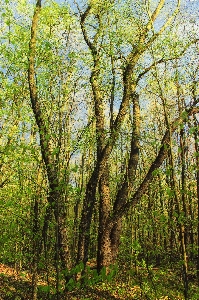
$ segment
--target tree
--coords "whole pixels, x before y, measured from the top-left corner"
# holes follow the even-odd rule
[[[21,236],[5,246],[14,245],[17,256],[27,261],[23,253],[32,257],[33,284],[33,300],[37,297],[37,275],[45,268],[49,285],[50,272],[55,269],[57,298],[64,276],[66,288],[73,281],[72,276],[86,267],[89,259],[96,258],[98,273],[105,267],[107,273],[116,262],[119,254],[127,252],[132,262],[138,263],[139,255],[145,258],[147,266],[152,262],[158,265],[163,261],[161,251],[168,255],[168,249],[178,255],[180,250],[184,268],[183,274],[188,278],[187,257],[191,253],[190,242],[192,246],[192,260],[196,241],[194,237],[195,224],[193,220],[198,217],[194,209],[196,205],[195,177],[192,170],[197,161],[192,149],[194,144],[197,153],[197,136],[191,137],[192,117],[198,113],[197,79],[198,69],[194,68],[191,60],[197,58],[197,36],[192,34],[183,38],[179,33],[181,29],[177,13],[181,7],[179,1],[171,3],[161,0],[156,3],[137,1],[91,1],[70,7],[53,1],[43,2],[38,0],[35,5],[29,4],[29,15],[23,14],[23,6],[15,2],[5,4],[2,16],[3,21],[1,29],[4,38],[1,43],[3,56],[2,71],[2,125],[3,129],[1,169],[5,171],[0,183],[2,197],[13,200],[13,210],[16,205],[15,196],[20,195],[20,205],[30,212],[25,235],[22,221],[17,220],[13,236],[17,233]],[[28,250],[20,246],[23,233],[27,242],[33,241]],[[121,244],[121,236],[130,249]],[[4,235],[13,231],[3,228]],[[16,13],[12,12],[12,5],[16,5]],[[19,216],[24,216],[17,205]],[[186,298],[188,288],[185,277]],[[10,223],[11,213],[6,223]],[[191,78],[194,69],[195,78]]]
[[[106,35],[105,28],[105,23],[108,18],[107,7],[112,11],[112,32],[114,32],[114,26],[118,21],[116,13],[118,7],[112,3],[105,3],[91,2],[82,14],[80,10],[80,21],[83,35],[86,42],[91,51],[93,62],[93,70],[91,74],[91,82],[95,107],[96,129],[98,153],[97,158],[96,165],[87,185],[80,227],[78,256],[76,260],[86,262],[88,258],[89,238],[89,233],[93,209],[95,204],[96,189],[99,188],[100,198],[99,210],[100,214],[99,236],[98,249],[98,270],[103,266],[108,266],[116,261],[118,249],[122,218],[131,206],[135,205],[141,198],[146,191],[156,169],[160,167],[167,155],[167,147],[169,147],[169,136],[177,129],[176,125],[184,121],[181,115],[172,122],[166,124],[166,131],[161,142],[161,147],[158,154],[149,168],[148,172],[138,188],[132,193],[139,157],[140,120],[139,97],[136,92],[138,85],[140,79],[156,65],[175,58],[179,57],[180,53],[165,59],[154,59],[150,66],[139,72],[137,68],[139,62],[145,53],[149,53],[155,43],[158,41],[165,30],[171,23],[179,8],[180,2],[177,3],[177,8],[173,10],[172,15],[165,20],[161,28],[155,29],[155,22],[160,15],[161,11],[165,5],[165,1],[160,1],[155,9],[151,13],[149,5],[145,7],[145,11],[141,11],[148,20],[145,24],[140,20],[136,20],[132,25],[138,28],[138,36],[133,41],[131,39],[125,54],[125,63],[118,63],[123,68],[121,85],[123,86],[122,97],[119,110],[117,115],[109,127],[105,126],[105,110],[102,106],[106,104],[105,95],[103,98],[102,78],[100,65],[100,61],[104,58],[106,50],[103,42],[109,41],[112,49],[116,49],[115,57],[120,57],[122,50],[122,44],[112,46],[113,41]],[[132,104],[133,120],[132,126],[131,149],[127,164],[127,169],[111,208],[109,181],[108,174],[108,164],[111,153],[121,132],[121,128]],[[194,105],[184,112],[189,115],[196,109]],[[108,53],[107,60],[112,67],[113,56]],[[112,83],[112,87],[114,87],[114,69],[108,68],[111,69]],[[131,18],[135,20],[134,11],[132,11]],[[112,116],[112,107],[109,114]],[[93,31],[93,23],[95,26],[95,31]],[[110,98],[113,94],[109,91]],[[108,134],[104,135],[105,130]]]

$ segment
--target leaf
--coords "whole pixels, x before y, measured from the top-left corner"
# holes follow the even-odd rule
[[[44,292],[46,293],[50,292],[50,286],[40,286],[39,289]]]
[[[55,155],[59,153],[59,148],[54,148],[56,149],[53,149],[52,155]]]

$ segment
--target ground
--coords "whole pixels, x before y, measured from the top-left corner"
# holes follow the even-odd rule
[[[60,300],[101,300],[105,299],[112,300],[112,299],[119,300],[128,300],[132,299],[139,300],[184,300],[182,293],[178,292],[178,283],[175,288],[174,278],[170,273],[166,278],[164,273],[161,278],[161,272],[155,271],[159,274],[153,276],[151,287],[148,283],[149,277],[146,282],[146,273],[140,273],[141,277],[138,276],[132,285],[122,283],[122,280],[109,283],[96,284],[92,286],[81,289],[77,289],[63,294],[60,296]],[[23,271],[18,273],[11,267],[4,264],[0,264],[0,300],[31,300],[31,280],[32,276],[27,272]],[[50,299],[55,300],[56,296],[51,293],[49,299],[47,295],[47,286],[46,282],[40,279],[38,283],[39,290],[38,291],[38,300]],[[173,287],[170,286],[170,292],[167,285],[163,286],[164,277],[166,285],[167,284],[173,285]],[[197,296],[190,299],[198,299]],[[161,296],[160,288],[163,291]]]

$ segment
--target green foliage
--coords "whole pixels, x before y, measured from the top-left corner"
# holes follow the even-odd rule
[[[137,299],[160,299],[167,296],[173,299],[182,296],[182,281],[179,274],[184,262],[181,257],[179,242],[179,226],[184,226],[187,237],[186,251],[189,258],[188,268],[196,261],[198,254],[197,244],[198,204],[197,178],[198,172],[198,126],[197,113],[190,117],[186,108],[193,103],[198,87],[198,50],[193,41],[193,29],[189,18],[176,18],[171,26],[159,36],[158,32],[174,7],[167,1],[149,30],[151,19],[150,12],[155,11],[156,1],[106,1],[92,0],[80,5],[81,15],[77,16],[78,10],[68,4],[57,1],[43,1],[37,28],[35,64],[35,74],[38,103],[41,125],[39,129],[30,101],[29,84],[27,78],[31,25],[35,4],[30,1],[0,0],[1,25],[0,50],[0,213],[1,220],[0,233],[0,262],[14,265],[16,269],[28,268],[32,271],[36,264],[40,278],[44,279],[44,285],[39,287],[39,293],[56,295],[55,282],[59,277],[60,282],[59,291],[63,291],[65,278],[70,277],[65,288],[72,292],[76,289],[99,286],[108,288],[125,299],[132,296],[125,294],[126,285],[138,286]],[[95,132],[103,126],[103,149],[107,150],[116,136],[112,151],[108,159],[108,187],[110,191],[110,211],[105,211],[110,219],[114,214],[114,203],[118,191],[122,185],[132,183],[132,187],[128,189],[123,204],[128,204],[139,189],[144,178],[150,178],[150,183],[144,190],[144,195],[133,203],[129,211],[125,210],[117,265],[104,268],[99,272],[81,263],[70,269],[76,260],[80,220],[85,197],[88,193],[88,183],[99,157],[97,142],[100,136]],[[132,133],[135,119],[132,91],[138,93],[141,111],[140,124],[138,165],[132,178],[128,169],[131,147],[134,152]],[[89,229],[90,241],[89,253],[96,255],[99,230],[99,207],[101,199],[98,176],[96,176],[97,188],[91,195],[95,202]],[[169,145],[163,145],[169,156],[152,174],[147,175],[156,159],[161,158],[162,140],[166,130],[171,130],[177,116],[181,116],[181,124],[176,132],[171,132]],[[61,255],[55,256],[57,249],[62,246],[59,233],[64,231],[69,266],[62,267]],[[199,293],[193,278],[193,286],[190,279],[190,296],[196,300]],[[96,90],[100,96],[100,109],[104,119],[97,114]],[[81,21],[86,16],[85,27],[88,39],[84,39]],[[97,78],[93,82],[90,77],[97,61]],[[88,4],[92,5],[88,17],[84,13]],[[96,48],[90,52],[88,38]],[[119,284],[119,275],[127,285]],[[7,291],[7,297],[14,297],[12,291]],[[47,160],[41,151],[42,141]],[[115,125],[110,127],[111,113]],[[127,106],[123,101],[127,95]],[[81,280],[75,280],[82,273]],[[168,271],[174,267],[173,274]],[[111,112],[111,100],[114,105]],[[157,265],[159,270],[152,270]],[[53,283],[45,283],[52,279]]]

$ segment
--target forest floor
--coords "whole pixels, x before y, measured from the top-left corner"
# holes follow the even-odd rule
[[[106,299],[111,300],[113,299],[118,300],[128,300],[132,299],[139,300],[184,300],[182,289],[180,291],[178,283],[173,273],[169,273],[167,277],[164,272],[161,277],[159,272],[157,277],[157,274],[150,283],[149,277],[146,281],[146,273],[142,273],[141,276],[138,276],[131,285],[122,283],[122,280],[117,280],[110,283],[103,283],[65,293],[64,295],[60,296],[60,300],[102,300]],[[17,273],[14,268],[8,266],[0,263],[0,300],[31,300],[31,276],[28,272],[22,271],[24,272]],[[53,295],[47,296],[45,288],[47,286],[46,282],[40,279],[38,282],[38,300],[52,299],[53,300],[57,298]],[[199,292],[196,284],[192,285],[196,291],[190,299],[193,300],[198,300]]]

